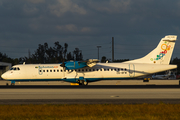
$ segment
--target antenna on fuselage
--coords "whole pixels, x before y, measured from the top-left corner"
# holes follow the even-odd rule
[[[23,62],[23,65],[25,65],[25,62]]]

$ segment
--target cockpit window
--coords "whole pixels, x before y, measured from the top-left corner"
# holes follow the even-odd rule
[[[9,70],[20,70],[20,68],[18,67],[13,67]]]

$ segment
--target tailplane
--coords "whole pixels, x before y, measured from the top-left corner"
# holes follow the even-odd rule
[[[170,62],[171,57],[174,49],[175,43],[176,39],[177,41],[177,36],[175,35],[167,35],[169,36],[165,36],[164,39],[163,37],[157,47],[152,51],[144,57],[142,57],[142,58],[129,61],[123,63],[142,63],[157,64],[169,64]]]

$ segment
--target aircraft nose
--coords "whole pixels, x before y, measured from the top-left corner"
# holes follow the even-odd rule
[[[1,75],[1,77],[2,79],[6,79],[7,77],[7,75],[5,73]]]

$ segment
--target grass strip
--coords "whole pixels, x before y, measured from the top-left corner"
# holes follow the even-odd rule
[[[116,105],[112,104],[98,105],[99,104],[91,105],[46,105],[48,104],[42,105],[0,105],[0,120],[25,120],[23,119],[30,120],[40,120],[38,119],[48,120],[52,119],[57,120],[61,119],[64,120],[85,120],[83,119],[92,120],[115,120],[113,119],[120,120],[142,120],[140,119],[149,120],[162,120],[160,119],[167,120],[179,120],[180,118],[180,104],[165,104],[162,103],[158,104],[132,104]]]

